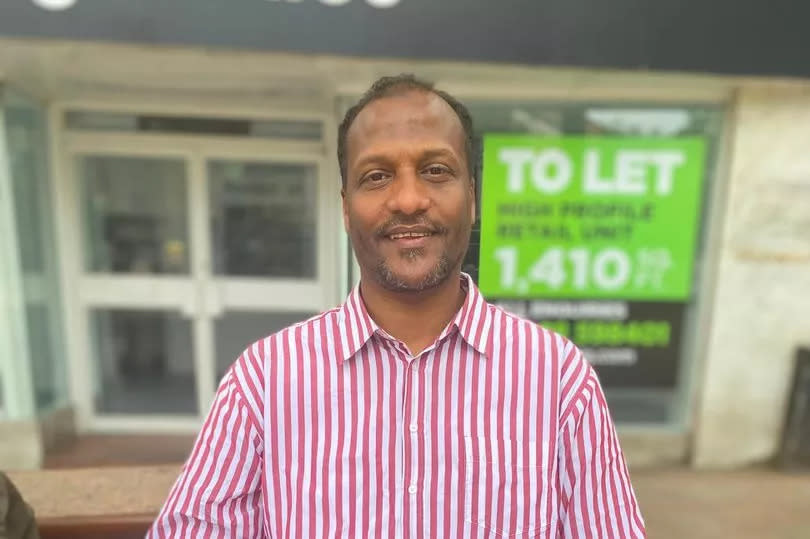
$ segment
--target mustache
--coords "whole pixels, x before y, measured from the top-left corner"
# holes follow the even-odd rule
[[[377,228],[375,232],[378,237],[383,237],[389,235],[391,230],[399,226],[421,226],[426,228],[435,234],[441,234],[446,232],[446,228],[437,223],[425,218],[413,218],[413,219],[398,217],[394,217],[384,223],[384,224]]]

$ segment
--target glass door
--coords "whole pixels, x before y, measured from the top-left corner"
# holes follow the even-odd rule
[[[191,260],[192,253],[190,157],[179,153],[132,152],[118,151],[77,152],[73,157],[76,203],[81,248],[79,278],[76,284],[86,362],[84,380],[91,417],[109,418],[112,425],[117,418],[152,416],[196,419],[201,409],[195,361],[195,291]]]
[[[72,374],[83,425],[92,431],[195,431],[207,411],[219,381],[232,363],[250,343],[339,303],[340,211],[338,187],[325,181],[325,160],[321,146],[215,137],[185,137],[79,133],[68,136],[68,160],[74,175],[65,200],[72,216],[63,224],[75,227],[75,286],[69,299],[73,319],[68,328],[75,335]]]
[[[205,165],[208,195],[208,217],[211,254],[204,294],[209,300],[209,315],[213,322],[216,380],[220,379],[231,362],[252,342],[296,322],[304,320],[330,306],[335,283],[334,271],[329,271],[326,219],[330,212],[321,209],[323,195],[319,186],[321,160],[305,156],[295,159],[290,156],[233,156],[206,156]]]

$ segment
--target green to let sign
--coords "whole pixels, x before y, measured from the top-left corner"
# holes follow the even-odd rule
[[[705,144],[701,138],[544,137],[505,135],[484,136],[479,285],[485,295],[508,298],[590,298],[679,301],[687,298],[690,292],[704,168]]]

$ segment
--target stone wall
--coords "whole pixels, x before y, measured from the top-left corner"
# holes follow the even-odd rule
[[[712,314],[695,425],[694,464],[699,467],[737,467],[768,460],[778,452],[797,345],[810,345],[810,91],[801,89],[743,88],[733,108],[728,186],[719,262],[716,272]]]

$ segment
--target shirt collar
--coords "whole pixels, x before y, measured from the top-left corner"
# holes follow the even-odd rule
[[[461,286],[467,289],[466,299],[456,316],[453,322],[461,335],[468,344],[472,346],[481,354],[487,357],[491,356],[491,348],[490,331],[492,315],[490,306],[485,300],[479,289],[468,274],[461,273]]]
[[[465,341],[483,355],[489,357],[491,350],[490,328],[492,315],[488,305],[470,276],[462,271],[460,286],[467,291],[465,300],[448,328],[442,333],[440,338],[444,338],[455,327]],[[382,331],[368,313],[360,292],[360,284],[354,287],[343,306],[340,309],[340,317],[347,330],[348,338],[343,340],[340,361],[345,361],[352,357],[366,345],[375,332]]]
[[[339,356],[339,363],[347,360],[356,354],[368,341],[375,332],[380,329],[370,316],[363,301],[359,283],[358,283],[351,292],[340,310],[340,316],[341,322],[345,324],[349,338],[343,340],[341,353]]]

